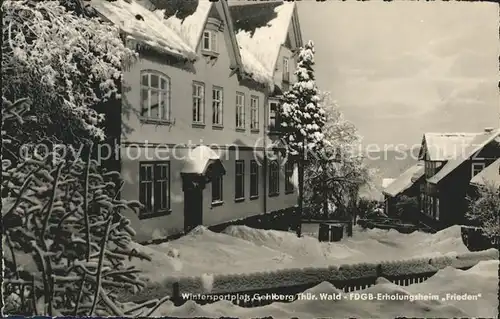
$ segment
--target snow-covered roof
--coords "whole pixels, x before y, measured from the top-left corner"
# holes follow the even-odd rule
[[[240,48],[240,53],[243,71],[247,74],[251,76],[252,79],[259,83],[266,84],[269,89],[272,89],[274,86],[274,79],[264,67],[248,50],[244,48]]]
[[[395,180],[395,178],[386,178],[382,179],[382,187],[385,188]]]
[[[485,185],[489,183],[496,187],[500,187],[500,159],[497,159],[497,160],[488,166],[483,170],[472,178],[470,183],[476,185]]]
[[[220,159],[219,155],[213,150],[209,147],[204,145],[199,145],[193,149],[189,150],[188,154],[185,160],[185,164],[181,172],[185,173],[204,174],[210,164]]]
[[[445,161],[454,158],[464,150],[472,141],[477,135],[482,133],[424,133],[425,150],[428,154],[431,161]]]
[[[439,172],[427,180],[431,183],[436,184],[440,181],[464,162],[472,156],[482,149],[488,144],[497,138],[500,134],[500,128],[491,132],[476,133],[474,138],[462,149],[464,150],[455,154],[455,157],[449,160]]]
[[[104,17],[120,28],[128,37],[155,48],[172,54],[185,57],[192,60],[196,59],[196,53],[180,36],[164,23],[164,12],[160,10],[155,11],[151,11],[134,0],[117,0],[113,1],[101,0],[92,0],[92,6]]]
[[[384,188],[383,193],[389,196],[394,197],[411,187],[415,182],[413,179],[416,174],[420,174],[421,177],[425,173],[425,169],[423,163],[419,162],[405,171],[386,187]]]
[[[253,55],[260,63],[266,71],[268,76],[273,77],[275,66],[281,46],[285,43],[295,7],[295,2],[273,1],[257,2],[252,5],[242,5],[242,1],[235,1],[229,2],[229,6],[238,43],[241,49]]]
[[[132,39],[173,55],[182,56],[192,60],[197,59],[197,47],[211,9],[214,3],[207,0],[198,0],[195,8],[187,15],[180,17],[175,13],[165,18],[165,10],[156,10],[150,0],[118,0],[114,1],[102,0],[92,0],[92,5],[101,15],[115,24]],[[241,65],[241,70],[256,82],[264,84],[270,88],[274,88],[273,73],[268,70],[260,59],[248,48],[240,45]],[[275,46],[261,47],[262,56],[267,57],[266,51],[271,50],[274,56]],[[175,3],[168,10],[175,11]],[[223,6],[228,5],[223,2]]]

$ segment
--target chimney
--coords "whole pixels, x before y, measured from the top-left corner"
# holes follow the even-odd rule
[[[494,129],[491,127],[486,127],[485,129],[484,127],[484,132],[489,133],[491,133]]]

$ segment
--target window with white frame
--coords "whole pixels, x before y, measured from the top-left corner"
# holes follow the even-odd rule
[[[278,161],[274,160],[270,162],[269,167],[269,196],[275,196],[279,194],[279,166]]]
[[[170,121],[170,78],[163,74],[153,71],[141,71],[141,117],[148,119]]]
[[[269,120],[268,127],[269,125],[269,130],[272,131],[278,128],[279,121],[278,118],[279,106],[279,102],[276,100],[269,100]]]
[[[294,168],[294,162],[289,159],[288,159],[285,165],[285,193],[289,194],[294,192],[293,176]]]
[[[259,172],[258,168],[258,164],[256,160],[251,160],[250,165],[250,199],[257,198],[259,193],[258,188],[258,183],[259,177],[258,172]]]
[[[222,126],[223,124],[223,92],[221,87],[216,87],[214,86],[212,90],[212,124]]]
[[[223,200],[223,176],[221,175],[217,175],[212,178],[212,204],[217,204],[222,202]]]
[[[236,128],[244,129],[245,127],[245,96],[243,93],[237,92],[236,95]]]
[[[140,163],[139,176],[139,200],[144,206],[140,213],[140,218],[145,218],[169,212],[170,206],[170,164],[167,160],[166,162],[146,162]]]
[[[204,118],[205,100],[205,87],[203,83],[199,82],[193,82],[193,123],[203,124],[205,122]]]
[[[256,96],[251,96],[250,105],[250,129],[253,130],[259,130],[259,98]]]
[[[235,200],[241,200],[245,198],[245,186],[244,188],[245,180],[245,164],[244,160],[236,160],[235,163]]]
[[[482,171],[485,167],[485,163],[472,163],[472,169],[471,174],[472,176],[470,177],[473,177]]]
[[[283,81],[285,82],[289,82],[290,77],[289,62],[289,58],[287,57],[283,57]]]
[[[202,45],[202,49],[205,51],[213,52],[217,52],[217,31],[215,30],[205,30],[203,33]]]
[[[440,205],[439,198],[436,198],[435,204],[436,206],[435,219],[438,220],[439,220],[440,216]]]

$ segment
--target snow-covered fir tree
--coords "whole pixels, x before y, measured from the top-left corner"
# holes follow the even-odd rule
[[[325,113],[319,104],[320,99],[319,92],[315,82],[313,66],[314,66],[314,55],[315,51],[313,42],[309,41],[300,51],[296,72],[297,80],[293,85],[290,91],[286,92],[283,96],[280,115],[280,120],[284,133],[288,148],[292,155],[296,155],[302,151],[313,151],[319,149],[323,143],[324,139],[324,135],[322,129],[326,121]]]

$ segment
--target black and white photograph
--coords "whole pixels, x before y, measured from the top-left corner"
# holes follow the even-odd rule
[[[500,7],[496,1],[312,0],[2,0],[2,22],[2,180],[2,316],[43,317],[294,318],[499,318],[500,174]]]

